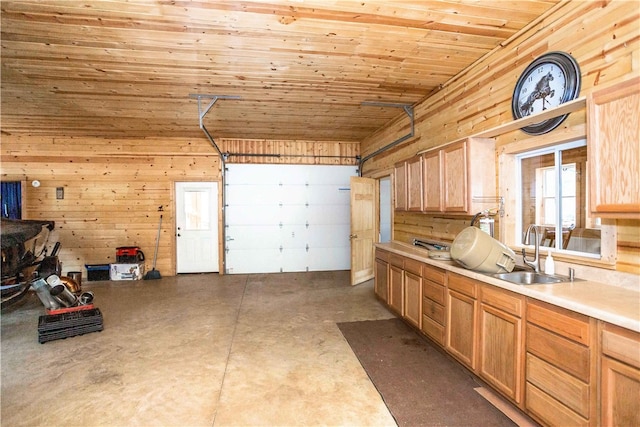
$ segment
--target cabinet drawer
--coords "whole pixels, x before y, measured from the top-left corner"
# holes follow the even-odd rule
[[[445,297],[445,290],[444,286],[435,283],[428,280],[423,280],[423,294],[424,296],[433,300],[442,305],[444,305]]]
[[[526,334],[526,347],[527,351],[580,379],[588,384],[590,377],[590,353],[589,348],[533,325],[527,323]]]
[[[390,253],[387,251],[379,249],[376,249],[375,254],[375,258],[387,262],[389,261]]]
[[[499,289],[489,286],[485,286],[483,285],[481,289],[481,298],[482,302],[508,313],[521,318],[524,310],[525,301],[524,297]]]
[[[472,279],[453,273],[449,273],[448,280],[448,287],[456,291],[465,295],[473,298],[477,298],[477,283]]]
[[[428,298],[423,298],[423,315],[427,316],[442,325],[446,324],[445,323],[445,314],[444,307],[436,302]]]
[[[610,325],[605,325],[602,334],[602,353],[613,358],[640,369],[640,334]]]
[[[412,259],[405,259],[404,262],[404,270],[412,273],[418,276],[422,276],[422,269],[423,263],[420,262]]]
[[[571,311],[556,307],[537,301],[528,300],[527,307],[527,322],[532,323],[561,335],[569,339],[585,345],[590,345],[590,324],[589,317]]]
[[[531,413],[545,424],[551,426],[588,426],[589,422],[531,384],[527,382],[526,387],[526,405],[527,411]]]
[[[401,256],[394,254],[390,254],[389,258],[389,262],[392,266],[393,265],[402,269],[404,268],[404,262],[405,258]]]
[[[436,283],[444,286],[445,280],[445,274],[444,270],[429,266],[425,265],[423,269],[423,277]]]
[[[528,382],[534,385],[540,390],[562,403],[576,413],[586,418],[589,416],[589,386],[583,382],[539,358],[527,352],[526,365],[526,378]]]
[[[435,341],[435,342],[444,347],[445,343],[445,328],[440,324],[436,322],[428,316],[424,315],[423,314],[422,330],[425,334]]]

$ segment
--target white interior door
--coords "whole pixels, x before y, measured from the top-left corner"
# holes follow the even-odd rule
[[[177,273],[192,273],[219,272],[219,258],[218,247],[219,243],[218,228],[218,186],[216,182],[176,182],[176,258],[177,262],[176,269]]]

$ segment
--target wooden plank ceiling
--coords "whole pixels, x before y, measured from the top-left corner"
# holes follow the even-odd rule
[[[331,0],[211,1],[146,0],[120,1],[2,1],[1,6],[1,123],[3,134],[27,133],[46,135],[123,137],[127,138],[203,136],[199,127],[197,102],[190,94],[239,96],[240,100],[219,100],[205,118],[204,124],[215,138],[247,138],[361,141],[390,120],[404,114],[400,108],[361,105],[367,101],[413,105],[553,7],[559,0],[507,1],[450,0],[380,1],[335,1]]]

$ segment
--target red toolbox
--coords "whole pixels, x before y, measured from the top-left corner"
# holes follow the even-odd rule
[[[144,254],[139,247],[135,246],[131,246],[127,247],[120,247],[116,248],[116,263],[122,263],[126,264],[131,263],[137,263],[145,260]]]

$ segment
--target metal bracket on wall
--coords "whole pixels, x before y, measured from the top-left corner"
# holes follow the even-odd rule
[[[362,106],[374,106],[398,108],[402,108],[409,118],[410,120],[410,132],[406,135],[367,155],[360,159],[358,167],[358,175],[362,177],[362,169],[365,161],[401,143],[414,136],[414,113],[413,106],[409,104],[377,102],[370,102],[366,101],[361,103]]]
[[[199,123],[199,126],[203,131],[220,156],[224,164],[227,156],[223,154],[215,142],[213,138],[204,125],[203,119],[219,99],[223,99],[238,100],[242,98],[238,96],[222,95],[200,94],[190,94],[189,97],[192,98],[197,99]],[[209,100],[208,104],[204,109],[202,106],[202,100]]]
[[[222,253],[222,271],[229,271],[226,267],[226,255],[229,249],[226,244],[226,233],[225,231],[227,226],[226,221],[225,208],[226,204],[225,163],[228,157],[228,155],[222,153],[220,149],[211,135],[204,125],[203,119],[219,99],[236,100],[242,99],[238,96],[221,95],[199,94],[190,94],[189,97],[197,99],[198,110],[199,126],[203,131],[208,139],[219,155],[222,163],[221,172],[222,191],[221,198],[221,220],[223,225],[221,238],[225,245],[224,251]],[[209,100],[208,104],[204,109],[202,105],[202,100]]]

